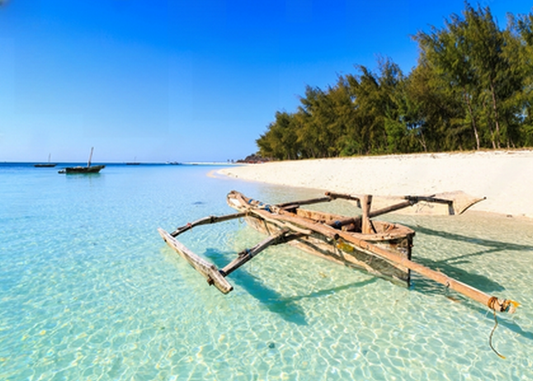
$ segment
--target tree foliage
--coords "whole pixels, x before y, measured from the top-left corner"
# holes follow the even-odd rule
[[[533,14],[516,16],[510,15],[505,30],[499,27],[489,8],[473,7],[467,3],[461,15],[452,14],[441,29],[431,28],[429,32],[420,31],[413,38],[419,45],[418,65],[406,76],[390,58],[379,59],[376,73],[364,66],[356,65],[356,73],[338,77],[337,83],[324,90],[308,86],[295,113],[277,112],[274,121],[257,141],[260,156],[285,160],[376,154],[525,147],[533,147]]]

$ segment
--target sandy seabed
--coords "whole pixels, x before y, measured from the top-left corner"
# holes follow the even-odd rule
[[[288,161],[254,164],[225,168],[219,172],[225,175],[245,180],[257,181],[287,186],[312,188],[340,193],[357,194],[370,194],[378,196],[427,195],[445,192],[462,191],[470,195],[487,199],[470,208],[469,211],[491,212],[511,216],[533,218],[533,150],[518,150],[502,151],[482,151],[463,153],[416,154]]]

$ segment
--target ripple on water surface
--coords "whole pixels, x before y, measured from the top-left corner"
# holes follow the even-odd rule
[[[206,177],[204,169],[167,166],[134,169],[117,166],[98,177],[76,178],[34,172],[5,174],[0,192],[9,207],[0,209],[0,342],[0,378],[12,380],[39,379],[121,380],[332,379],[419,380],[532,379],[533,310],[527,301],[533,299],[533,290],[529,284],[533,274],[533,225],[529,222],[475,214],[451,217],[388,217],[416,229],[414,260],[441,271],[491,294],[515,299],[525,303],[514,316],[500,314],[492,343],[508,359],[504,362],[489,349],[488,337],[495,322],[489,310],[415,274],[412,289],[405,289],[369,275],[310,256],[288,246],[274,246],[228,277],[236,289],[224,297],[170,250],[156,233],[157,226],[169,229],[207,215],[230,213],[223,197],[233,187],[256,198],[271,201],[317,196],[317,192],[287,189]],[[199,227],[183,236],[183,242],[196,252],[221,266],[243,248],[252,246],[264,237],[237,220],[210,227]]]

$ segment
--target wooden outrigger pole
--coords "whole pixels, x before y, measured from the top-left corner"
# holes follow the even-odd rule
[[[513,313],[519,305],[516,301],[497,298],[439,272],[426,267],[410,260],[410,254],[405,256],[371,242],[345,230],[349,226],[360,226],[363,234],[376,235],[375,226],[369,218],[413,205],[420,201],[447,203],[453,215],[453,201],[427,196],[406,196],[404,201],[396,205],[371,212],[372,196],[365,196],[360,199],[354,196],[331,193],[326,193],[326,197],[274,205],[268,205],[246,198],[240,193],[233,191],[228,196],[228,203],[241,212],[218,217],[214,216],[207,217],[181,227],[170,234],[162,229],[158,230],[163,239],[194,268],[207,279],[208,283],[227,295],[233,288],[225,277],[246,263],[269,246],[290,242],[299,242],[317,236],[337,250],[341,250],[349,255],[355,250],[391,264],[394,268],[406,269],[416,272],[498,312],[506,312]],[[243,217],[256,219],[277,229],[272,232],[267,228],[269,237],[250,249],[245,249],[238,254],[237,258],[221,269],[203,259],[188,249],[174,237],[197,226],[225,221]],[[332,216],[325,213],[315,212],[324,217],[319,220],[298,216],[295,212],[299,206],[331,201],[337,198],[361,201],[363,216],[326,222],[322,220]],[[360,267],[374,273],[364,264]],[[392,234],[380,232],[383,237]],[[482,199],[476,199],[471,205]],[[467,209],[462,207],[461,212]]]
[[[253,212],[265,219],[278,220],[282,220],[296,223],[310,230],[315,231],[328,237],[334,241],[338,245],[342,245],[344,241],[357,246],[368,254],[382,258],[405,267],[420,274],[453,290],[498,312],[507,312],[514,313],[519,304],[515,301],[504,299],[500,299],[494,296],[491,296],[473,287],[452,278],[438,271],[433,270],[405,258],[399,256],[378,246],[357,238],[349,234],[342,231],[333,232],[329,229],[320,224],[313,223],[299,220],[295,221],[294,217],[286,215],[282,218],[278,216],[270,214],[262,210],[254,210]],[[283,214],[282,210],[279,214]]]
[[[288,229],[267,238],[252,248],[241,251],[235,259],[223,268],[219,270],[216,266],[206,261],[191,251],[163,229],[159,228],[158,230],[163,239],[194,268],[202,275],[206,278],[209,285],[213,285],[225,295],[234,289],[225,278],[228,275],[246,263],[258,254],[270,246],[288,242],[301,236],[302,233],[291,234]],[[226,221],[233,218],[241,213],[216,218],[209,219],[214,222]],[[187,224],[181,232],[191,229]]]

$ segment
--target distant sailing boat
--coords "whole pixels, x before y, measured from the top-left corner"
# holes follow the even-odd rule
[[[49,154],[48,161],[48,163],[38,163],[33,166],[36,167],[54,167],[58,164],[55,163],[51,163],[50,161],[51,157],[51,154]]]
[[[135,157],[133,162],[126,162],[126,165],[141,165],[139,164],[141,163],[136,161],[136,157]]]
[[[101,169],[105,168],[105,165],[99,165],[91,166],[91,161],[94,148],[92,146],[90,155],[89,160],[86,167],[79,166],[73,167],[67,167],[60,171],[58,172],[60,173],[73,174],[77,174],[98,173]]]

